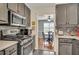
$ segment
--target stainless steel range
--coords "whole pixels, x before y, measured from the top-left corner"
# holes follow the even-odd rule
[[[14,30],[16,29],[11,29],[9,30],[4,31],[6,30],[4,30],[2,31],[3,35],[3,40],[7,40],[18,41],[18,45],[17,50],[18,48],[18,53],[16,54],[21,55],[28,55],[32,52],[33,48],[32,44],[33,46],[33,41],[32,37],[31,37],[24,35],[15,35],[20,32],[19,31],[18,29]]]

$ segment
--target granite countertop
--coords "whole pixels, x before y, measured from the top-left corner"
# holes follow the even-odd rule
[[[79,37],[77,36],[70,36],[64,35],[62,36],[56,36],[59,38],[66,38],[75,39],[79,40]]]
[[[13,45],[19,43],[16,41],[8,41],[0,40],[0,51],[5,49]]]

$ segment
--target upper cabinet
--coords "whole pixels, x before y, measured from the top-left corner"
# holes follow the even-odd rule
[[[0,3],[0,24],[4,24],[8,23],[8,14],[7,3]]]
[[[69,25],[74,24],[74,25],[78,24],[77,20],[78,22],[78,13],[77,15],[78,9],[78,4],[63,4],[61,5],[57,5],[56,8],[56,19],[57,25],[64,25],[62,24]]]
[[[18,11],[17,6],[18,8],[18,4],[16,3],[8,3],[8,9],[13,10],[11,11],[17,12]]]
[[[65,5],[59,5],[57,6],[56,7],[56,19],[57,25],[66,24],[66,10]]]
[[[66,23],[71,24],[77,24],[77,19],[78,21],[77,16],[77,4],[68,4],[66,8],[66,17],[68,22]]]
[[[22,21],[24,26],[25,24],[28,28],[30,25],[30,9],[23,3],[0,3],[0,24],[4,24],[7,23],[8,25],[8,10],[10,10],[16,13],[16,14],[20,14],[19,15],[24,17],[27,18]],[[16,20],[16,19],[15,18],[15,20]],[[18,22],[19,22],[19,21],[18,20]]]
[[[24,3],[8,3],[8,9],[9,9],[21,15],[22,16],[24,16]]]
[[[27,26],[30,27],[31,22],[30,15],[30,10],[25,4],[25,14]]]
[[[22,15],[23,17],[24,15],[24,4],[22,3],[18,3],[18,14]]]

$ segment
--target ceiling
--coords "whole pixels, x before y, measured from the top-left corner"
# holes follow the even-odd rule
[[[54,3],[27,3],[26,5],[31,9],[38,7],[50,7],[54,5]]]
[[[55,15],[55,7],[56,3],[28,3],[26,5],[30,8],[32,12],[31,11],[32,16],[35,15],[40,16],[37,18],[42,19],[48,19],[48,16],[51,16],[53,19]],[[64,3],[57,3],[58,4],[66,4]]]
[[[56,5],[59,4],[67,4],[65,3],[26,3],[27,6],[31,9],[35,8],[36,7],[51,7],[56,4]]]

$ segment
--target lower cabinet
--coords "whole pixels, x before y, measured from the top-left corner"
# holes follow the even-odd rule
[[[73,40],[73,44],[72,55],[79,55],[79,40],[75,40],[74,42]]]
[[[59,39],[59,55],[79,55],[79,40],[74,39],[76,40],[72,39],[67,39],[61,38],[63,39]]]
[[[59,49],[59,55],[72,55],[72,44],[70,43],[60,43],[59,46],[60,46]]]
[[[0,51],[0,55],[4,55],[4,51]]]
[[[59,39],[59,55],[72,55],[72,48],[73,44],[72,46],[72,40],[70,39]]]
[[[6,49],[5,50],[5,55],[17,55],[17,44],[16,44],[12,46],[11,46]]]

